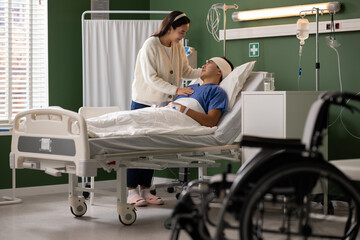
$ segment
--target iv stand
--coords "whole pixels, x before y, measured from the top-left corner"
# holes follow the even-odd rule
[[[300,12],[300,17],[302,13],[306,14],[306,12],[311,12],[312,14],[315,10],[316,16],[316,45],[315,68],[316,75],[315,84],[316,91],[319,91],[319,71],[320,67],[319,56],[319,14],[320,12],[323,16],[323,12],[326,10],[324,9],[314,8],[310,10],[305,10]]]
[[[338,2],[332,2],[328,4],[328,8],[327,9],[323,9],[315,8],[315,7],[310,10],[308,10],[300,11],[300,16],[301,16],[303,12],[305,16],[306,14],[306,12],[310,12],[312,14],[316,13],[316,61],[315,65],[316,75],[316,91],[320,90],[319,89],[319,71],[320,67],[319,56],[319,14],[320,12],[322,16],[324,13],[324,11],[326,11],[330,13],[335,13],[339,11],[340,9],[340,3]]]
[[[315,64],[316,78],[316,91],[319,91],[319,71],[320,67],[319,56],[319,8],[316,8],[316,60]]]
[[[227,7],[225,2],[224,4],[224,36],[223,45],[224,57],[226,57],[226,15]]]
[[[226,13],[227,9],[233,8],[236,9],[238,8],[238,5],[234,4],[235,5],[226,5],[226,4],[225,2],[223,7],[222,7],[224,11],[224,36],[223,45],[224,57],[226,57]]]

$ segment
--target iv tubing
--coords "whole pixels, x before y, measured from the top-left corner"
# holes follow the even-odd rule
[[[342,89],[342,83],[341,72],[340,61],[339,54],[336,48],[332,47],[331,48],[336,52],[338,61],[338,70],[339,78],[340,92],[344,91]]]
[[[302,51],[303,45],[304,44],[300,44],[299,51],[299,61],[298,72],[299,70],[298,75],[297,83],[298,87],[298,91],[300,91],[300,80],[302,68],[301,67]]]
[[[352,137],[356,139],[360,140],[360,136],[356,136],[355,134],[351,133],[351,132],[346,126],[343,120],[343,116],[342,116],[344,108],[345,107],[341,107],[341,108],[340,112],[338,116],[334,122],[328,126],[328,127],[332,126],[340,117],[341,124],[344,128],[347,133]],[[352,100],[350,99],[348,99],[346,103],[347,104]],[[360,94],[360,93],[359,91],[356,95],[356,96]]]
[[[340,91],[340,92],[344,91],[342,89],[342,83],[341,72],[340,61],[339,54],[336,48],[331,46],[330,46],[336,53],[337,54],[338,64],[339,81]],[[352,136],[356,138],[358,137],[352,135],[347,129],[344,124],[342,120],[342,115],[343,107],[342,107],[339,114],[336,119],[332,123],[327,126],[330,127],[334,124],[336,123],[340,116],[340,118],[341,122],[346,131]],[[360,92],[356,94],[357,96]],[[360,139],[359,137],[358,139]]]
[[[232,5],[226,5],[226,3],[222,4],[218,3],[217,4],[213,4],[210,8],[208,12],[206,22],[207,28],[210,34],[212,34],[214,38],[217,42],[220,42],[219,36],[217,34],[219,27],[219,21],[220,13],[218,9],[223,9],[224,13],[223,19],[224,23],[224,33],[223,46],[224,56],[226,56],[226,13],[227,9],[231,9],[232,8],[237,9],[238,7],[236,4]]]
[[[340,120],[342,125],[346,131],[349,135],[356,139],[359,139],[360,141],[360,137],[355,135],[348,130],[348,129],[345,125],[343,121],[342,115],[343,107],[340,113]],[[356,96],[360,94],[360,93],[359,91],[356,95]],[[352,99],[350,99],[345,103],[347,103]]]

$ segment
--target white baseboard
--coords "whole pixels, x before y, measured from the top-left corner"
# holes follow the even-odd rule
[[[16,188],[16,196],[18,197],[27,196],[42,195],[47,194],[66,193],[68,190],[68,184],[57,184],[59,185],[54,185],[42,186],[32,187]],[[116,180],[109,180],[105,181],[97,181],[95,182],[96,188],[107,189],[117,188],[116,187]],[[153,184],[168,183],[170,183],[175,179],[154,177],[153,182]],[[12,196],[12,189],[1,189],[0,192],[0,197],[3,196]]]

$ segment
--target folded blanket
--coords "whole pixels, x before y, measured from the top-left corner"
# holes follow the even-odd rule
[[[145,108],[131,111],[125,111],[115,112],[92,118],[86,119],[89,137],[106,137],[113,136],[136,135],[157,135],[161,134],[184,135],[204,135],[213,133],[218,127],[207,127],[203,126],[188,116],[176,110],[165,107],[158,108],[154,107]]]

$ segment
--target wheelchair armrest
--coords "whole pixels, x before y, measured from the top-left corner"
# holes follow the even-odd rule
[[[276,149],[295,149],[304,150],[306,146],[302,144],[300,139],[286,139],[272,138],[268,138],[252,136],[243,135],[241,140],[240,141],[240,146],[255,147],[265,148]]]

